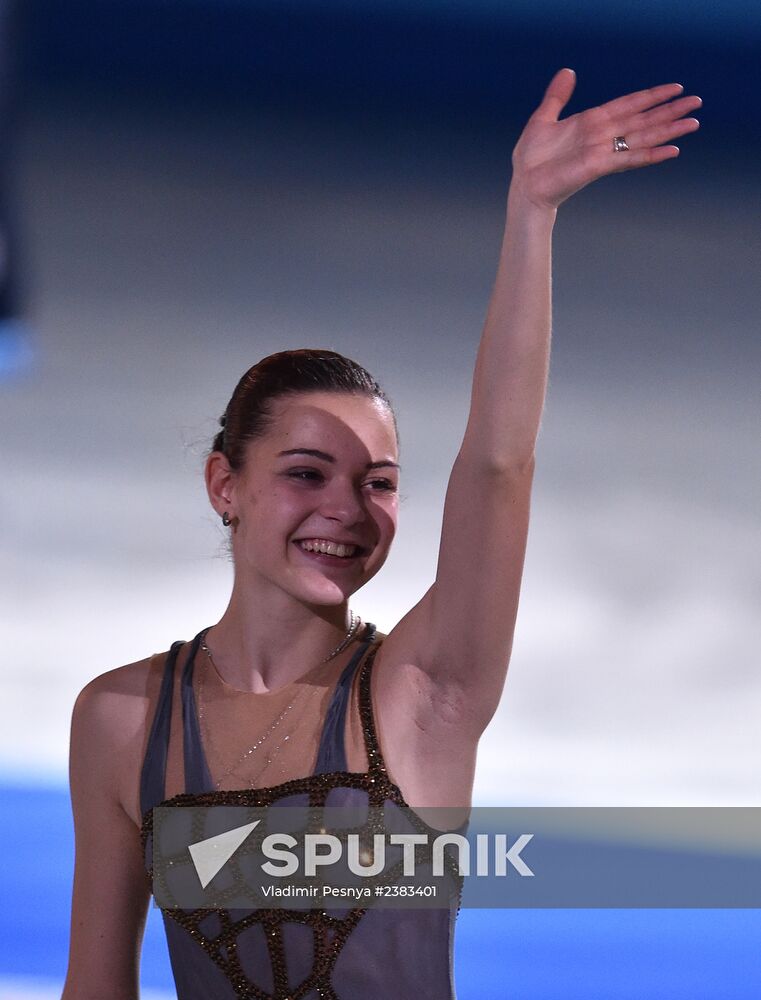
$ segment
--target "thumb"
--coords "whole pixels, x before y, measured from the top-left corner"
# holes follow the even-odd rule
[[[576,85],[576,74],[571,68],[563,68],[556,73],[548,85],[541,103],[534,113],[534,117],[544,121],[557,121],[561,112],[570,99]]]

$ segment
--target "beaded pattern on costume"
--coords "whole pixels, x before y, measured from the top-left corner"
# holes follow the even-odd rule
[[[182,926],[223,972],[238,996],[246,1000],[299,1000],[315,990],[320,1000],[340,1000],[331,984],[331,974],[342,947],[367,910],[356,906],[343,917],[330,916],[326,910],[257,909],[236,920],[230,916],[236,911],[200,909],[194,910],[166,909],[162,911]],[[180,794],[160,804],[166,806],[235,806],[264,807],[288,795],[307,794],[310,808],[324,807],[328,793],[335,788],[363,789],[367,794],[369,807],[382,807],[388,800],[401,807],[408,808],[400,789],[388,778],[376,733],[370,697],[371,668],[380,642],[370,652],[360,670],[359,687],[360,716],[368,762],[368,772],[337,772],[312,775],[267,788],[207,792],[199,794]],[[260,924],[265,932],[272,973],[274,992],[268,993],[251,981],[242,969],[237,952],[238,936],[253,924]],[[312,927],[314,945],[312,970],[297,987],[289,987],[281,927],[286,923],[299,923]],[[145,858],[153,828],[151,810],[144,815],[141,831],[141,842]],[[209,937],[199,926],[212,914],[218,915],[221,929],[218,934]],[[423,833],[430,828],[409,809],[410,817]],[[386,875],[390,882],[402,873],[402,862]],[[456,877],[459,894],[462,883],[456,865],[450,864],[450,871]],[[147,876],[152,885],[153,864],[147,868]]]

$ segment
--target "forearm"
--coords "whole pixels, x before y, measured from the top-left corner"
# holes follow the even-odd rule
[[[472,386],[471,405],[461,452],[474,460],[501,468],[520,467],[532,458],[538,433],[547,385],[551,334],[551,243],[556,209],[537,206],[524,196],[514,179],[507,200],[506,222],[496,277],[478,350]]]

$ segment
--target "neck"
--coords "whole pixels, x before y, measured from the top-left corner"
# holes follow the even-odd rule
[[[254,597],[235,585],[227,609],[218,623],[209,629],[205,640],[212,652],[217,669],[226,682],[239,690],[264,693],[277,689],[296,680],[315,667],[338,646],[346,636],[349,622],[348,601],[334,606],[312,606],[301,603],[280,590],[265,597],[258,594]],[[355,650],[353,641],[337,658],[343,659]]]

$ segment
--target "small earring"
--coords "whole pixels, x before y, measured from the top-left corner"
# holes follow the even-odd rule
[[[229,512],[225,511],[222,516],[222,522],[225,527],[230,526],[231,522],[231,518],[230,517]]]

